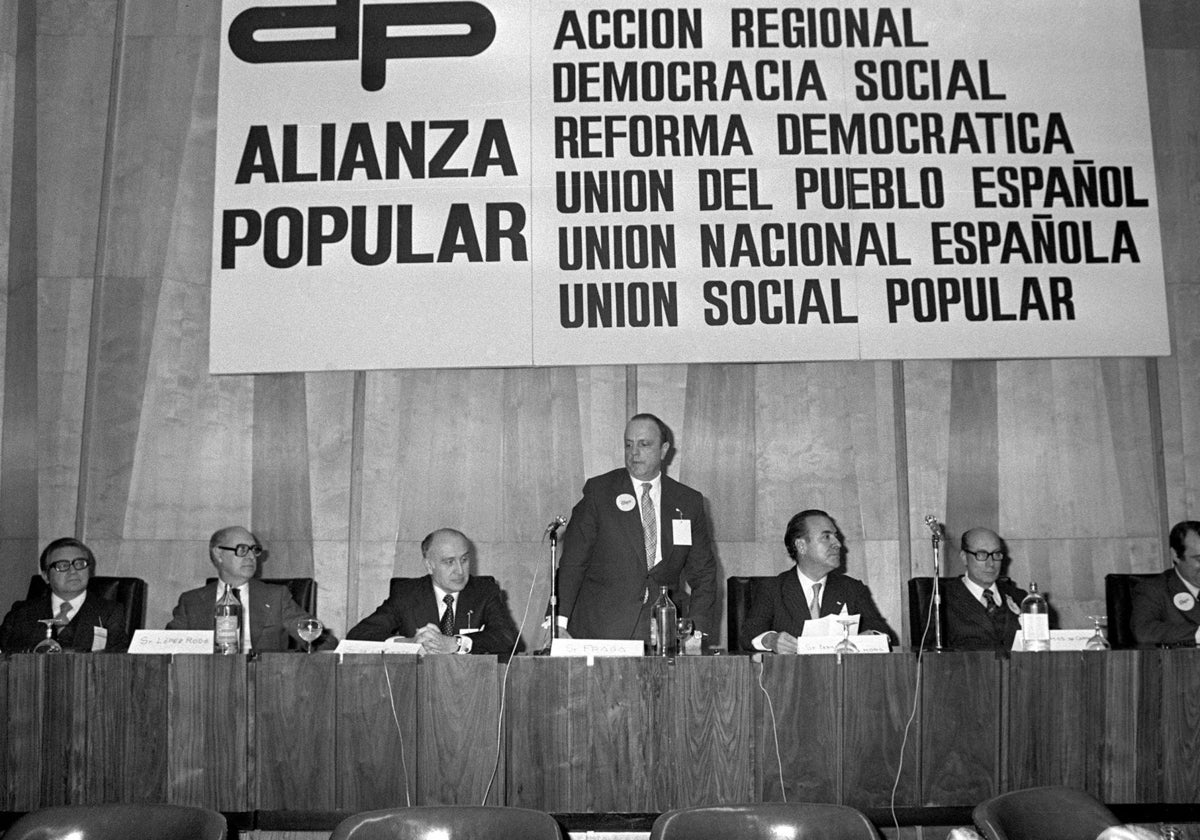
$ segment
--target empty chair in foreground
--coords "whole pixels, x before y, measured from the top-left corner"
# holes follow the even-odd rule
[[[360,812],[345,819],[333,830],[330,840],[428,840],[435,837],[444,840],[509,840],[514,837],[523,840],[562,840],[563,836],[556,821],[546,812],[514,807],[456,805],[452,806],[417,806]]]
[[[28,813],[17,820],[4,835],[5,840],[45,840],[49,838],[69,837],[73,840],[223,840],[226,836],[226,820],[220,813],[205,808],[165,804],[101,804],[97,805],[72,805],[51,807]]]
[[[757,803],[753,804],[694,807],[665,812],[658,817],[652,827],[651,840],[727,840],[732,837],[741,840],[777,840],[782,837],[791,840],[879,840],[879,834],[863,813],[852,807],[818,803]]]
[[[1105,805],[1084,791],[1068,787],[1051,786],[1025,789],[999,795],[978,805],[972,814],[976,827],[986,840],[1095,840],[1105,829],[1120,825],[1119,821]]]

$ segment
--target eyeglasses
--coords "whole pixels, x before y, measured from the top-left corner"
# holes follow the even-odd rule
[[[263,554],[263,549],[261,545],[256,545],[239,544],[236,546],[216,546],[220,549],[233,552],[238,557],[244,557],[248,554],[252,554],[256,558]]]
[[[967,550],[967,553],[975,557],[978,562],[986,562],[992,560],[998,562],[1002,561],[1005,556],[1004,551],[998,550],[989,552],[981,550]]]
[[[48,568],[56,572],[63,573],[72,569],[79,570],[84,570],[90,566],[90,562],[88,558],[81,556],[70,560],[64,559],[48,563]]]

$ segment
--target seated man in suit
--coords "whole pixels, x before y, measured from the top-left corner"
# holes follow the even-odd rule
[[[967,573],[958,580],[947,584],[943,593],[946,621],[946,647],[956,650],[1009,650],[1020,624],[1020,604],[1027,594],[1008,579],[1001,577],[1007,554],[1004,543],[996,533],[986,528],[973,528],[964,533],[960,542],[960,557]]]
[[[219,576],[217,581],[181,594],[166,629],[191,630],[205,630],[214,628],[214,608],[227,589],[231,587],[243,608],[242,635],[242,652],[275,652],[288,650],[289,636],[303,646],[298,629],[299,621],[313,617],[295,602],[286,586],[266,583],[255,576],[264,549],[252,533],[240,526],[230,526],[215,531],[209,540],[209,557]],[[336,647],[337,639],[326,629],[313,644],[314,649],[330,649]]]
[[[1181,521],[1172,528],[1169,535],[1169,544],[1173,554],[1173,567],[1153,578],[1139,581],[1133,591],[1132,602],[1131,629],[1135,640],[1140,644],[1192,645],[1200,642],[1200,521]]]
[[[846,613],[860,616],[859,633],[878,632],[886,635],[893,644],[896,637],[878,610],[866,585],[842,573],[843,545],[837,524],[822,510],[804,510],[792,517],[785,530],[784,545],[795,566],[755,591],[749,613],[740,633],[741,647],[784,653],[796,653],[804,622],[812,618]]]
[[[402,637],[420,643],[423,653],[438,654],[465,653],[511,655],[519,635],[494,577],[469,575],[474,552],[470,540],[458,530],[443,528],[430,533],[421,543],[421,552],[428,574],[419,578],[405,579],[376,610],[349,631],[346,638],[354,640],[381,641],[394,637]]]
[[[49,586],[49,592],[39,597],[15,603],[0,627],[0,651],[11,652],[30,650],[46,636],[46,626],[41,620],[58,619],[56,637],[64,651],[89,652],[96,650],[124,651],[130,642],[125,630],[125,612],[121,605],[86,591],[96,565],[94,553],[82,542],[73,538],[60,538],[48,543],[39,558],[40,573]]]

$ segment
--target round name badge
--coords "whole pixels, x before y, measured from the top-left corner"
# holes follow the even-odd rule
[[[627,493],[621,493],[616,500],[616,504],[620,511],[627,512],[633,510],[636,506],[636,501],[632,495]]]
[[[1011,597],[1006,596],[1005,601],[1009,610],[1016,615],[1020,615],[1020,609]]]
[[[1185,612],[1191,610],[1195,605],[1195,600],[1189,592],[1179,592],[1173,598],[1173,603],[1179,610]]]

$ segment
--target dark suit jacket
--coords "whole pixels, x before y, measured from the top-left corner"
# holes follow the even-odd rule
[[[701,494],[663,474],[661,483],[660,520],[662,559],[647,571],[644,538],[639,507],[622,512],[615,502],[622,493],[636,497],[633,481],[625,467],[587,480],[565,531],[557,576],[558,614],[567,617],[569,634],[578,638],[649,639],[649,613],[660,586],[667,585],[680,615],[693,617],[696,628],[712,634],[715,628],[713,612],[716,592],[716,561]],[[673,519],[690,519],[692,546],[675,546],[673,539]],[[680,583],[685,580],[692,592],[685,597]]]
[[[995,618],[988,615],[986,609],[967,587],[963,579],[959,578],[945,586],[945,590],[942,594],[945,604],[946,628],[946,647],[955,650],[1009,650],[1020,626],[1019,617],[1020,604],[1027,594],[1007,579],[998,579],[995,585],[1003,600]],[[1016,612],[1009,605],[1015,606]]]
[[[89,592],[84,602],[68,625],[58,628],[56,637],[65,650],[80,652],[91,652],[95,627],[103,627],[107,630],[106,651],[123,651],[128,648],[130,640],[125,631],[124,609],[119,604]],[[39,624],[39,620],[53,618],[51,596],[49,592],[40,597],[15,603],[0,627],[0,650],[12,652],[29,650],[45,637],[45,625]]]
[[[743,649],[750,650],[754,638],[767,631],[786,632],[798,637],[802,635],[804,622],[812,618],[798,576],[797,570],[795,566],[753,590],[749,614],[740,631],[740,644]],[[848,614],[860,614],[859,633],[877,631],[887,635],[891,643],[895,644],[895,635],[876,607],[868,587],[861,582],[838,572],[832,572],[825,577],[819,617],[840,614],[844,604]]]
[[[1181,611],[1173,601],[1175,596],[1189,591],[1172,567],[1156,577],[1138,581],[1133,590],[1131,614],[1131,628],[1135,641],[1140,644],[1194,644],[1197,628],[1200,624],[1200,601],[1194,599],[1191,610]]]
[[[287,651],[289,637],[295,638],[300,647],[307,645],[298,637],[297,624],[300,619],[310,617],[292,598],[286,586],[265,583],[256,578],[249,580],[249,615],[251,643],[254,652]],[[205,630],[213,628],[218,585],[225,586],[219,581],[182,593],[166,629]],[[313,643],[314,649],[336,647],[336,638],[327,629],[320,638]]]
[[[431,575],[398,580],[388,597],[375,611],[352,628],[347,635],[348,639],[382,641],[393,636],[411,637],[426,624],[438,625],[444,606],[436,601]],[[470,627],[483,629],[470,635],[473,654],[510,655],[517,637],[517,630],[495,580],[489,576],[471,576],[456,600],[455,615],[455,631]]]

